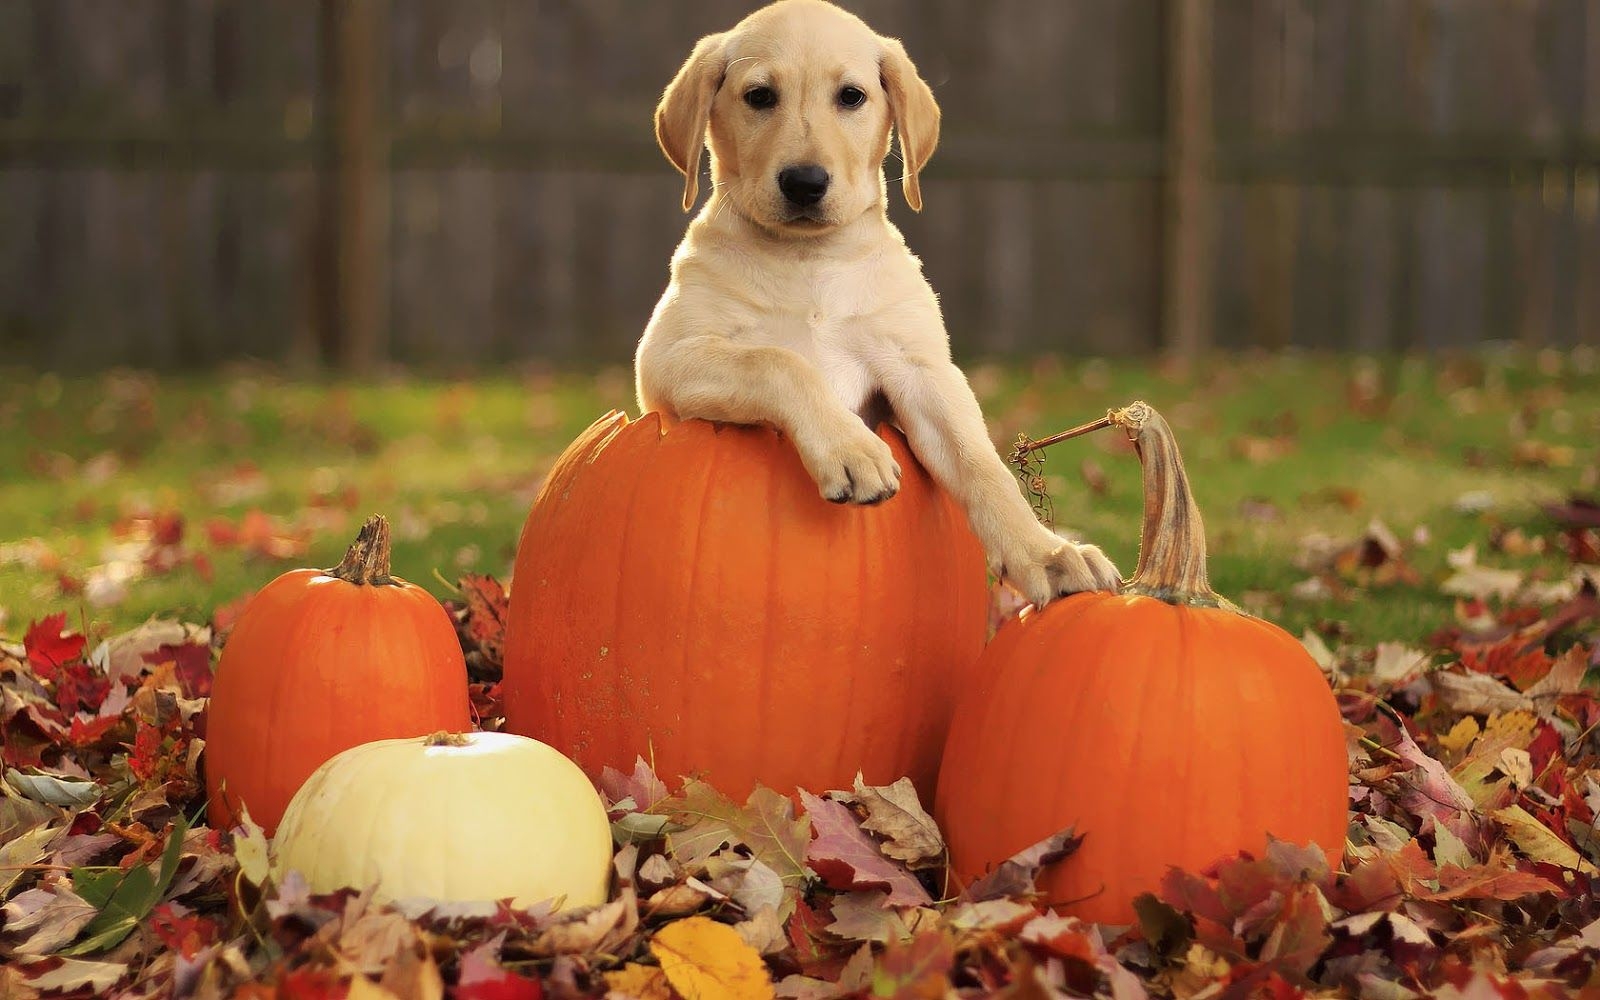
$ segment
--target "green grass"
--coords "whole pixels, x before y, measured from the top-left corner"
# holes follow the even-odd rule
[[[0,405],[0,633],[18,635],[30,620],[60,609],[95,632],[125,627],[156,613],[200,618],[296,565],[332,565],[366,513],[383,511],[396,524],[395,572],[440,593],[464,569],[506,577],[529,503],[551,461],[577,432],[610,407],[633,408],[629,372],[499,373],[468,381],[403,376],[371,381],[299,382],[270,371],[241,369],[203,376],[170,377],[124,372],[81,378],[9,371]],[[1600,380],[1590,356],[1500,354],[1427,361],[1295,356],[1217,358],[1184,373],[1134,361],[967,366],[998,438],[1045,435],[1140,397],[1162,410],[1177,432],[1209,532],[1214,585],[1295,631],[1324,619],[1344,619],[1364,640],[1418,640],[1450,619],[1452,602],[1436,592],[1448,549],[1487,539],[1495,525],[1546,529],[1538,503],[1593,488],[1600,431]],[[1136,562],[1140,493],[1137,463],[1109,431],[1095,438],[1057,445],[1047,456],[1058,521],[1101,543],[1127,572]],[[1293,564],[1302,537],[1314,532],[1353,538],[1377,517],[1406,539],[1425,524],[1433,541],[1407,554],[1425,578],[1421,586],[1379,588],[1334,601],[1298,601],[1288,589],[1308,575]],[[184,549],[209,561],[134,580],[121,603],[98,607],[62,588],[105,562],[117,522],[140,511],[177,512],[185,518]],[[283,561],[211,545],[205,525],[217,516],[235,520],[254,507],[310,532],[310,551]],[[1518,462],[1516,448],[1529,442],[1572,449],[1553,464]],[[1487,491],[1497,504],[1486,514],[1460,514],[1453,503],[1469,491]],[[1096,496],[1078,472],[1087,458],[1104,470],[1106,489]],[[1275,454],[1249,456],[1249,439],[1276,440]],[[1261,500],[1279,515],[1269,520],[1247,513]],[[1493,553],[1483,560],[1514,566],[1518,560]]]

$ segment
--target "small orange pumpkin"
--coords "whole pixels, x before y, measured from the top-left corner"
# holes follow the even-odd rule
[[[1212,592],[1207,581],[1203,527],[1166,421],[1139,402],[1101,422],[1128,430],[1145,466],[1143,533],[1138,571],[1119,593],[1077,594],[1002,626],[975,669],[979,691],[957,706],[945,752],[935,807],[958,880],[970,881],[1019,850],[1071,825],[1084,839],[1076,852],[1047,870],[1038,882],[1047,902],[1085,920],[1132,923],[1134,897],[1156,889],[1170,865],[1196,870],[1243,849],[1260,855],[1271,837],[1299,844],[1314,842],[1337,865],[1346,835],[1348,790],[1345,738],[1337,702],[1314,661],[1294,637],[1265,621],[1242,613]]]
[[[251,598],[232,631],[219,660],[206,725],[205,763],[210,825],[223,829],[235,825],[241,804],[270,835],[293,795],[316,768],[339,752],[374,740],[422,736],[439,730],[464,731],[471,726],[464,657],[447,611],[425,590],[390,574],[389,526],[380,515],[368,519],[339,566],[329,570],[298,569],[280,575]]]
[[[984,555],[961,510],[918,463],[897,430],[879,429],[904,472],[898,495],[877,507],[845,507],[823,501],[791,444],[773,429],[645,415],[635,422],[616,412],[592,424],[561,456],[530,511],[519,545],[509,606],[503,667],[507,729],[551,744],[595,777],[605,765],[625,770],[642,754],[667,781],[696,774],[741,800],[757,782],[782,791],[850,787],[859,769],[869,782],[888,783],[907,775],[931,795],[957,679],[980,653],[988,621]]]

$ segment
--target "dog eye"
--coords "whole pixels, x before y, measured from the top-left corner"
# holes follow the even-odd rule
[[[860,89],[853,86],[846,86],[841,89],[838,96],[839,103],[844,107],[853,109],[861,106],[866,101],[866,94]]]
[[[778,99],[776,92],[768,87],[761,86],[752,88],[744,93],[743,98],[748,106],[757,110],[765,110],[776,106]]]

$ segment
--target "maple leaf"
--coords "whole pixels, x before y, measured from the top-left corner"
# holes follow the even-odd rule
[[[66,631],[66,613],[56,613],[31,624],[24,636],[24,645],[29,663],[40,677],[51,680],[55,678],[59,669],[81,658],[86,642],[84,635]]]
[[[1262,961],[1272,963],[1277,970],[1292,973],[1293,980],[1305,982],[1309,972],[1332,940],[1323,911],[1324,901],[1317,887],[1309,883],[1299,883],[1289,892],[1277,913],[1259,955]]]
[[[154,666],[171,663],[182,692],[185,698],[204,698],[210,696],[213,678],[210,645],[189,641],[178,645],[164,644],[142,655],[144,662]]]
[[[843,961],[826,942],[823,934],[827,921],[803,899],[797,903],[795,911],[784,927],[792,949],[792,953],[802,972],[811,977],[828,977],[836,974]]]
[[[124,720],[118,716],[105,716],[89,720],[74,716],[66,734],[67,743],[76,748],[86,749],[99,743]]]
[[[164,774],[168,763],[161,753],[165,740],[165,732],[156,726],[140,723],[137,728],[134,743],[128,758],[129,766],[135,776],[146,782],[152,781]]]
[[[955,960],[954,942],[943,932],[931,931],[918,934],[906,940],[890,940],[874,972],[871,990],[873,996],[890,998],[894,1000],[941,1000],[950,986],[949,975]]]
[[[931,898],[915,876],[886,857],[845,805],[801,791],[801,798],[816,834],[806,851],[807,863],[829,886],[840,889],[885,888],[889,890],[888,902],[893,905],[918,906],[931,903]]]
[[[655,933],[648,946],[674,990],[685,1000],[773,1000],[775,994],[773,982],[760,955],[746,943],[733,928],[702,916],[693,916],[666,925]]]
[[[1440,890],[1430,897],[1436,901],[1460,899],[1482,899],[1515,900],[1531,894],[1560,891],[1560,887],[1540,875],[1489,865],[1478,865],[1468,868],[1442,864],[1437,872]]]
[[[997,866],[995,870],[973,882],[962,894],[964,900],[977,901],[1008,896],[1022,896],[1034,893],[1037,878],[1043,868],[1067,857],[1075,851],[1083,839],[1069,826],[1020,851]]]
[[[885,942],[907,936],[910,932],[901,914],[890,906],[888,893],[880,890],[850,892],[835,898],[830,909],[831,921],[825,928],[828,933],[847,940]]]
[[[55,678],[55,702],[62,711],[70,716],[82,709],[93,712],[98,710],[111,690],[111,682],[87,664],[82,662],[73,662],[61,667]]]
[[[679,796],[659,802],[653,807],[656,812],[682,818],[685,824],[681,830],[667,834],[668,851],[679,863],[697,868],[726,846],[739,844],[777,873],[787,886],[799,888],[807,879],[806,858],[811,822],[807,816],[796,817],[792,800],[766,788],[757,786],[742,809],[703,781],[688,780]]]
[[[632,774],[625,774],[609,766],[605,766],[597,783],[610,808],[616,810],[623,802],[630,803],[633,810],[643,812],[650,811],[658,804],[669,798],[669,793],[665,783],[660,780],[642,756],[637,756]]]
[[[169,901],[156,907],[150,913],[148,925],[150,929],[166,947],[178,953],[187,959],[193,959],[204,948],[215,942],[219,935],[219,926],[209,918],[197,915],[180,904]]]
[[[500,582],[490,575],[468,574],[459,578],[457,588],[462,600],[450,609],[464,650],[467,654],[469,678],[474,681],[498,681],[503,673],[504,640],[509,600],[509,594]]]
[[[608,994],[640,1000],[672,1000],[672,989],[661,968],[630,962],[621,969],[607,972],[603,975],[608,988]]]
[[[854,785],[855,800],[867,811],[861,827],[884,838],[880,848],[885,855],[915,867],[932,863],[942,857],[945,851],[944,841],[936,823],[921,805],[915,786],[907,776],[888,786],[867,786],[858,772]]]

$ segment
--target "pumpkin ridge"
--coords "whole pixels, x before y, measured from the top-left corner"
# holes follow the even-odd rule
[[[659,416],[653,412],[642,415],[638,420],[630,421],[625,413],[614,409],[596,423],[620,416],[620,420],[613,422],[598,439],[584,459],[584,464],[595,465],[610,444],[625,430],[633,424],[645,424],[650,418],[655,417],[659,429],[660,425]]]
[[[864,518],[854,518],[857,522],[857,530],[853,532],[857,551],[854,559],[857,575],[848,592],[856,596],[849,603],[854,613],[848,631],[844,633],[851,650],[860,643],[870,611],[875,617],[878,611],[875,603],[879,595],[869,586],[874,548],[869,542],[869,525]],[[861,724],[857,716],[859,683],[855,671],[849,671],[845,677],[844,696],[842,700],[842,725],[848,730],[856,730]],[[835,746],[833,768],[841,768],[847,765],[842,757],[843,746]]]
[[[313,689],[308,693],[297,666],[292,663],[284,676],[278,675],[272,689],[270,719],[287,718],[295,696],[306,696],[320,703],[328,698],[329,691]],[[274,786],[279,783],[271,780],[273,762],[270,754],[248,754],[248,767],[262,787],[271,788],[274,801],[266,812],[280,814],[289,799]],[[320,615],[313,612],[295,614],[292,626],[282,638],[282,645],[293,648],[306,648],[320,630]],[[304,598],[303,591],[297,587],[294,592],[285,594],[284,611],[297,607]],[[252,645],[250,654],[252,664],[256,654]],[[319,740],[326,737],[320,731],[317,735]]]
[[[1083,659],[1091,663],[1105,662],[1105,657],[1127,657],[1131,669],[1112,678],[1114,692],[1129,675],[1138,672],[1138,701],[1136,707],[1117,697],[1107,699],[1113,707],[1122,701],[1120,713],[1126,721],[1111,726],[1128,741],[1128,771],[1132,779],[1116,804],[1098,800],[1091,824],[1078,830],[1086,835],[1085,843],[1098,832],[1104,856],[1094,851],[1084,856],[1082,876],[1099,880],[1066,902],[1080,902],[1092,907],[1111,888],[1105,873],[1129,871],[1131,861],[1148,852],[1147,842],[1156,823],[1166,820],[1159,805],[1167,799],[1156,791],[1155,784],[1165,782],[1178,786],[1177,761],[1160,752],[1169,745],[1168,732],[1146,734],[1131,719],[1172,718],[1168,706],[1176,701],[1180,680],[1162,666],[1180,660],[1189,641],[1183,614],[1163,603],[1134,598],[1126,599],[1146,621],[1143,629],[1135,625],[1137,646],[1128,648],[1129,636],[1117,627],[1118,600],[1114,598],[1096,604],[1097,620],[1083,624],[1099,642]],[[1179,622],[1175,635],[1167,633],[1150,620],[1170,617]],[[1127,831],[1125,836],[1106,836],[1107,829]],[[1187,763],[1193,761],[1193,754],[1178,755]],[[1093,871],[1087,868],[1091,861],[1097,862]]]
[[[764,593],[760,607],[780,607],[784,604],[777,574],[782,568],[774,553],[788,550],[781,535],[787,534],[784,519],[775,516],[781,494],[779,463],[756,463],[765,473],[765,502],[761,504],[764,527],[756,536],[771,540],[759,551],[759,557],[765,560]],[[773,703],[769,699],[775,674],[780,671],[768,670],[755,670],[755,705],[771,709]],[[767,620],[760,621],[761,636],[761,663],[772,663],[775,631]],[[753,723],[765,730],[773,721],[763,715]],[[778,679],[786,686],[793,680],[785,671]],[[780,447],[793,449],[793,444],[780,437]],[[702,747],[697,752],[704,753],[712,748]],[[762,771],[766,770],[768,762],[762,760]],[[794,666],[785,662],[790,670]]]
[[[616,647],[610,655],[615,658],[612,664],[597,665],[599,669],[627,674],[634,655],[635,643],[629,625],[631,619],[627,614],[633,602],[633,590],[624,578],[614,589],[612,614],[608,621],[616,623],[614,637]],[[635,543],[636,519],[634,515],[644,491],[644,475],[626,475],[628,495],[622,514],[621,549],[626,552]],[[639,443],[635,445],[637,466],[630,465],[629,471],[648,466],[657,458],[662,435],[651,435],[645,422],[650,415],[641,419],[633,433],[639,436]],[[632,704],[637,693],[635,686],[630,684],[623,689],[622,698],[630,710],[616,715],[622,717],[633,716]],[[623,718],[614,718],[608,722],[612,732],[606,735],[609,742],[624,723]]]
[[[688,610],[681,623],[683,635],[679,644],[681,655],[675,677],[688,677],[692,659],[699,647],[703,614],[707,610],[696,599],[696,594],[701,590],[705,565],[702,552],[707,509],[711,500],[713,484],[718,482],[717,473],[720,467],[726,464],[728,439],[720,435],[712,435],[703,477],[698,485],[699,498],[694,517],[688,521],[692,535],[685,552],[691,563],[686,592],[686,606]],[[690,707],[687,686],[676,685],[673,718],[682,719]]]

